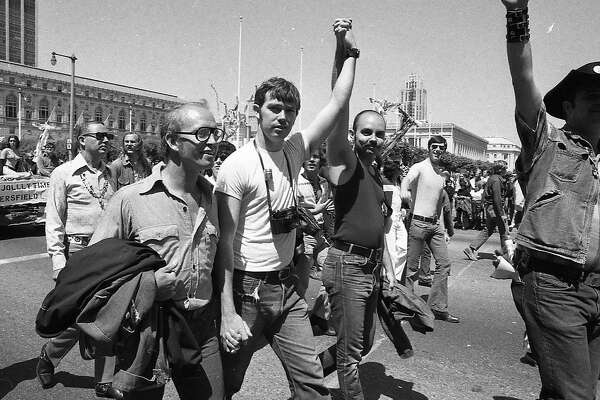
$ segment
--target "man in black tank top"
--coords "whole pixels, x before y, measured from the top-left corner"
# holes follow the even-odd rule
[[[333,242],[324,265],[322,278],[328,294],[332,310],[331,320],[341,347],[336,344],[321,354],[325,372],[335,364],[337,368],[340,386],[344,399],[364,399],[358,373],[358,364],[372,347],[375,330],[374,318],[378,294],[378,285],[386,220],[392,210],[385,200],[381,178],[373,164],[384,143],[386,124],[382,116],[373,110],[364,110],[355,117],[353,125],[353,150],[345,134],[331,134],[328,139],[328,176],[334,186],[335,228]],[[340,115],[336,129],[347,132],[348,110],[347,106],[344,113]],[[388,276],[393,283],[393,271]]]

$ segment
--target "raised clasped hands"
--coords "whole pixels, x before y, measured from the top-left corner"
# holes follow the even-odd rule
[[[229,353],[236,353],[247,340],[252,337],[251,331],[245,321],[236,313],[231,313],[222,315],[220,333],[222,346],[225,351]]]
[[[507,10],[519,9],[523,9],[527,7],[528,5],[529,0],[501,0]]]
[[[355,38],[352,31],[352,19],[348,18],[339,18],[334,21],[333,28],[334,32],[339,43],[343,44],[346,50],[357,47]]]

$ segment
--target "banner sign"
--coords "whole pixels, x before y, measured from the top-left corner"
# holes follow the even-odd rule
[[[42,203],[46,201],[46,191],[49,186],[49,178],[43,179],[32,179],[10,180],[0,180],[0,207],[19,204],[31,204]]]

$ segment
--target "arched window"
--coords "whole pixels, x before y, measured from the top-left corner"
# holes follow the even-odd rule
[[[121,110],[118,115],[118,129],[121,130],[125,130],[126,122],[125,114],[124,110]]]
[[[63,111],[61,110],[57,110],[56,115],[56,122],[58,123],[62,123],[63,121]]]
[[[98,106],[95,110],[95,116],[94,118],[96,122],[103,122],[103,112],[102,107]]]
[[[39,104],[38,113],[38,119],[45,122],[47,121],[49,117],[49,113],[48,100],[44,98],[44,99],[40,100]]]
[[[6,95],[5,110],[5,114],[6,118],[11,118],[16,119],[17,117],[17,99],[15,95],[11,94],[7,96]]]
[[[140,117],[140,129],[138,129],[142,132],[145,132],[146,130],[147,125],[146,124],[146,118],[145,114],[142,114]]]

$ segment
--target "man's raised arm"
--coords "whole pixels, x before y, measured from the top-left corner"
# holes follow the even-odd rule
[[[342,173],[346,171],[351,175],[354,171],[357,161],[350,144],[348,141],[349,105],[347,101],[339,114],[331,133],[327,139],[327,156],[329,179],[334,185],[339,185]],[[332,76],[331,87],[335,87],[337,80],[346,58],[346,41],[355,46],[355,41],[350,30],[345,32],[336,32],[337,45],[332,72]]]
[[[509,66],[512,79],[515,96],[517,112],[529,127],[535,128],[537,121],[537,117],[542,101],[542,97],[540,92],[534,82],[532,56],[531,46],[529,40],[528,0],[501,0],[507,11],[507,53]]]
[[[356,49],[353,35],[349,34],[351,27],[351,20],[347,19],[337,19],[334,24],[334,31],[338,39],[338,44],[336,50],[336,61],[340,46],[340,39],[344,44],[344,50],[342,53],[344,56],[339,74],[332,91],[329,101],[307,128],[302,131],[307,150],[306,154],[310,154],[318,149],[322,140],[324,140],[331,132],[339,116],[343,109],[348,103],[351,95],[354,82],[356,60],[358,54],[349,54],[350,49]]]

